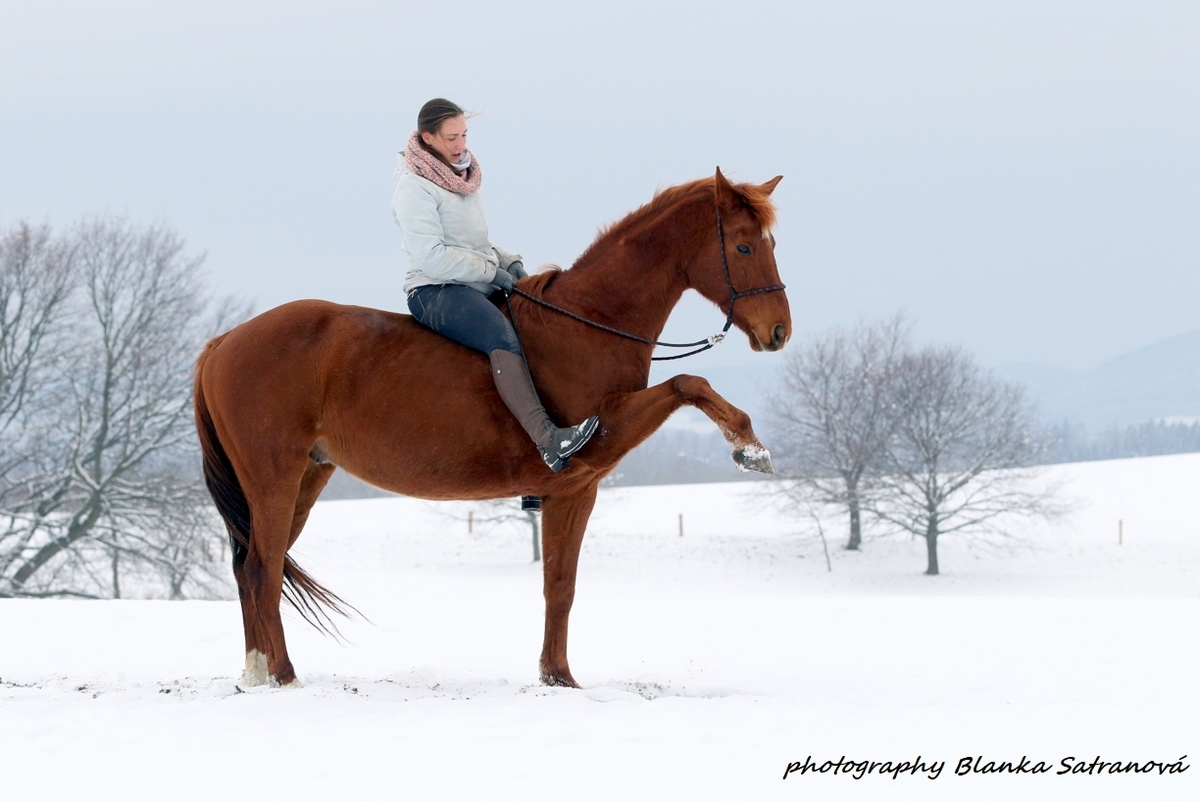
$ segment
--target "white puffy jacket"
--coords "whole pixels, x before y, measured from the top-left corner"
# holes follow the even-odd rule
[[[411,261],[404,283],[405,293],[424,285],[451,283],[467,284],[485,295],[494,290],[490,283],[498,267],[520,259],[519,255],[510,253],[490,243],[479,190],[466,196],[452,192],[408,171],[401,151],[394,180],[392,207],[394,217],[403,234],[404,248]]]

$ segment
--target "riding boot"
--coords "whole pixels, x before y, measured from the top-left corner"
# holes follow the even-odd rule
[[[598,427],[598,416],[591,417],[576,426],[561,428],[553,423],[539,400],[523,355],[498,349],[489,354],[493,378],[502,400],[536,445],[546,464],[556,473],[569,466],[569,457],[583,447]]]

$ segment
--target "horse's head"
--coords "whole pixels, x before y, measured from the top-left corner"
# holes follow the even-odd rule
[[[782,175],[762,184],[731,184],[717,168],[714,181],[715,201],[709,235],[687,267],[688,285],[716,304],[749,339],[753,350],[777,351],[783,347],[791,335],[790,308],[779,276],[774,254],[775,240],[771,233],[775,212],[770,196]],[[724,261],[721,248],[723,238]]]

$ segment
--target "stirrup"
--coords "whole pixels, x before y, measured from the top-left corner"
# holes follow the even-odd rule
[[[544,448],[539,446],[539,451],[548,467],[556,473],[570,466],[569,457],[581,449],[595,432],[598,428],[599,420],[598,416],[592,416],[576,426],[552,429],[550,446]]]

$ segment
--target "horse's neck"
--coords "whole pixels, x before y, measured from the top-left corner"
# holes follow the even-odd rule
[[[681,298],[685,285],[673,264],[658,264],[649,269],[632,270],[627,263],[617,258],[590,277],[588,291],[573,305],[587,309],[584,313],[589,319],[644,339],[655,340],[661,335],[671,312]],[[573,298],[567,298],[569,304]]]
[[[556,276],[546,287],[543,298],[586,319],[647,340],[659,339],[671,312],[689,284],[684,268],[694,256],[702,234],[699,209],[674,208],[643,224],[610,230],[570,269]],[[591,327],[566,316],[538,314],[548,325],[537,330],[533,350],[546,361],[541,365],[531,365],[540,389],[545,389],[556,414],[564,420],[579,420],[596,413],[605,397],[612,393],[642,390],[647,386],[654,346]]]
[[[636,238],[615,238],[590,255],[589,263],[565,272],[555,286],[556,294],[564,305],[595,321],[637,336],[653,340],[659,339],[671,313],[687,287],[687,278],[683,266],[693,255],[691,251],[699,234],[694,204],[683,204],[672,213],[662,216],[651,231],[642,230]]]

